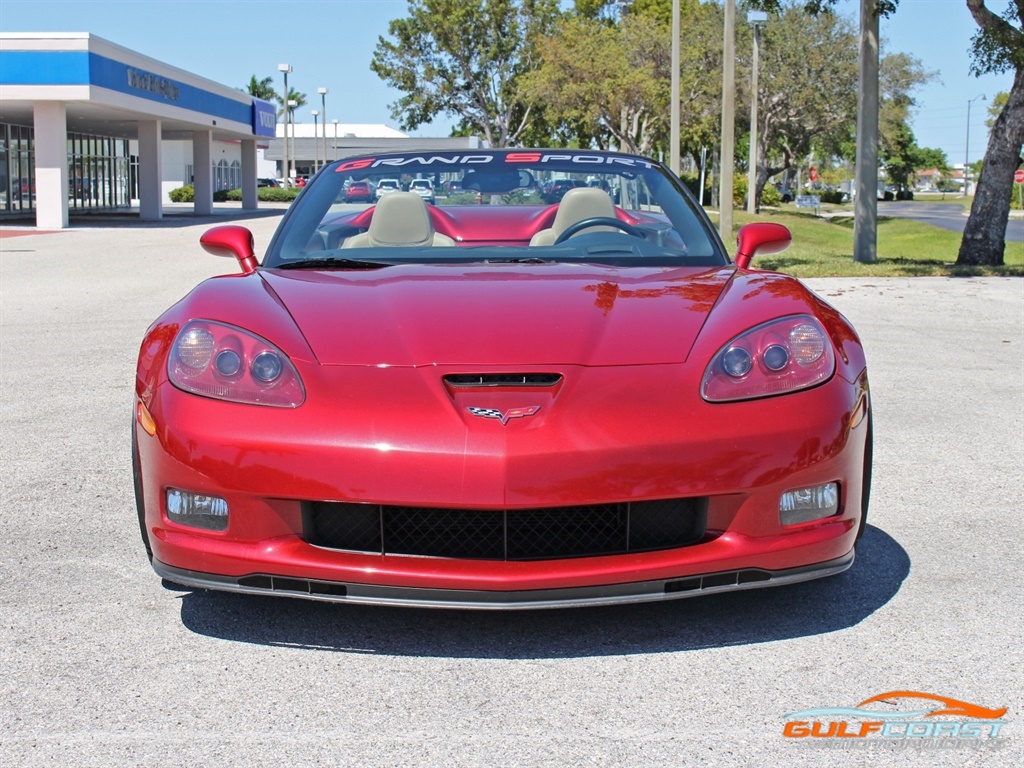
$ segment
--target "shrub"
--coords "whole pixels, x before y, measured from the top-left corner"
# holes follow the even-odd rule
[[[748,182],[746,174],[734,174],[733,187],[733,206],[744,207],[746,202],[748,186]]]
[[[257,190],[259,200],[269,202],[289,202],[295,199],[301,190],[297,188],[267,187],[262,187]],[[237,200],[241,198],[240,190],[234,190],[239,193]]]
[[[169,191],[168,195],[171,201],[177,203],[194,202],[194,187],[191,185],[187,185],[182,187],[176,188]]]
[[[821,203],[840,204],[844,203],[844,193],[838,190],[834,190],[830,191],[825,191],[821,193]]]
[[[464,192],[457,194],[448,196],[446,204],[451,205],[473,205],[481,203],[480,196],[474,192]]]
[[[265,202],[290,202],[296,198],[301,190],[297,188],[262,187],[257,190],[258,200]],[[191,184],[169,191],[168,196],[172,202],[181,203],[187,203],[194,202],[194,188]],[[235,201],[239,203],[242,199],[242,189],[215,190],[211,198],[216,202]]]
[[[259,201],[268,202],[290,202],[296,198],[301,190],[297,188],[261,187],[257,189],[257,196]],[[240,202],[242,199],[242,193],[241,189],[234,189],[226,191],[226,200]]]
[[[700,179],[699,174],[690,174],[684,173],[679,177],[684,184],[697,199],[700,200]],[[705,187],[704,198],[705,204],[712,199],[712,190],[709,182],[709,177],[705,176]]]
[[[782,195],[772,183],[766,183],[761,192],[760,204],[766,206],[778,206],[782,204]]]

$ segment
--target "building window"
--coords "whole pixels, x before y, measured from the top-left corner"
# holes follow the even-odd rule
[[[131,199],[131,160],[127,139],[68,133],[68,150],[69,208],[73,211],[97,210],[129,207]]]
[[[131,159],[128,153],[128,140],[124,139],[69,133],[67,143],[68,181],[68,202],[70,211],[109,209],[129,207],[131,199]],[[24,216],[35,213],[36,188],[33,128],[26,126],[0,124],[0,215]]]

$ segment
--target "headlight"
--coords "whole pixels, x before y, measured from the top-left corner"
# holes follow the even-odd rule
[[[757,398],[787,393],[814,386],[829,380],[835,369],[835,358],[831,342],[819,322],[806,314],[772,321],[756,327],[736,337],[720,349],[706,369],[701,386],[702,397],[711,402],[724,402]]]
[[[234,326],[210,321],[191,321],[177,334],[168,363],[169,380],[178,388],[198,395],[235,402],[282,407],[296,407],[304,401],[304,389],[296,369],[284,353],[268,341]]]

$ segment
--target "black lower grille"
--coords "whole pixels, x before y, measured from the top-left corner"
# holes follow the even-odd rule
[[[426,508],[348,503],[315,502],[304,505],[304,537],[310,544],[322,547],[372,553],[487,560],[537,560],[630,553],[682,547],[700,541],[706,532],[706,504],[704,499],[673,499],[665,500],[507,511]]]

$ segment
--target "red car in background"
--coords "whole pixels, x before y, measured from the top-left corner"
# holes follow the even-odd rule
[[[786,584],[837,574],[850,566],[867,516],[872,454],[871,409],[864,352],[854,329],[837,311],[794,278],[752,268],[753,257],[785,249],[791,234],[776,223],[753,223],[741,229],[734,260],[685,186],[660,163],[639,156],[575,150],[475,150],[468,152],[409,153],[348,158],[324,168],[290,208],[261,260],[248,230],[228,225],[208,231],[201,242],[210,253],[236,258],[241,273],[207,279],[155,321],[142,342],[137,368],[132,458],[141,535],[155,571],[169,581],[190,587],[374,604],[486,608],[556,607],[659,600]],[[394,191],[359,211],[335,203],[396,173],[449,174],[481,197],[481,204],[431,205],[413,192]],[[555,204],[540,195],[545,183],[560,190]]]
[[[365,181],[352,181],[344,190],[344,196],[345,202],[372,202],[374,198],[374,189],[371,184]]]

